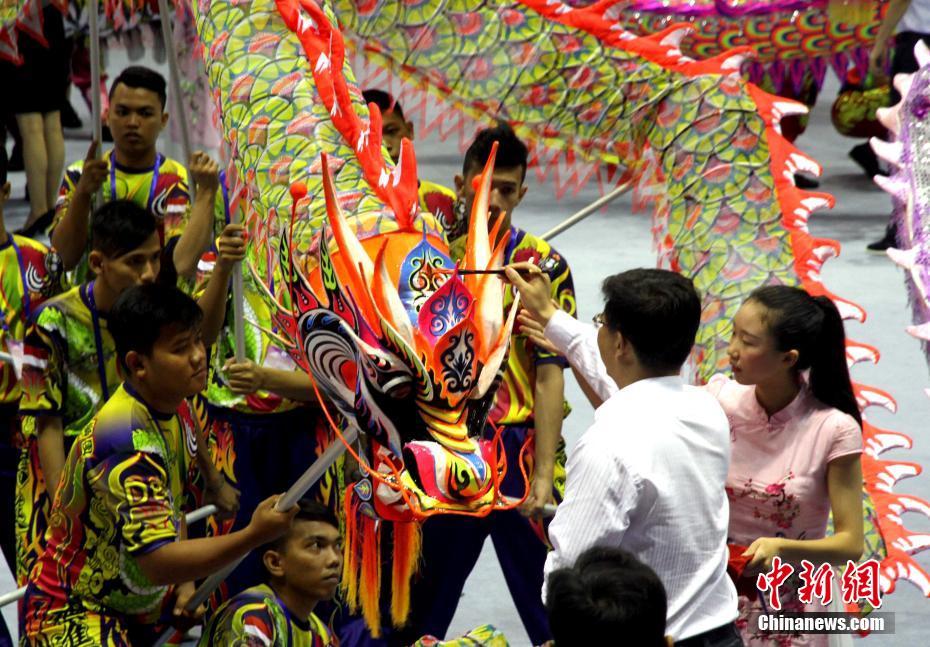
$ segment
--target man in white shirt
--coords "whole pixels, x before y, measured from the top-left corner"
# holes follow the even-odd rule
[[[606,278],[602,287],[606,301],[603,314],[598,316],[597,345],[603,368],[590,361],[579,370],[600,397],[609,396],[595,413],[595,421],[568,457],[566,494],[548,530],[553,549],[546,562],[545,573],[573,564],[580,554],[594,545],[625,548],[657,572],[668,593],[667,631],[680,646],[731,647],[743,644],[733,623],[737,615],[737,593],[726,573],[727,558],[728,503],[724,489],[729,459],[729,426],[723,410],[710,394],[683,383],[679,372],[692,347],[700,319],[701,301],[691,281],[671,271],[636,269]],[[509,267],[506,275],[520,292],[524,307],[550,330],[566,327],[561,341],[582,341],[573,350],[590,358],[590,343],[584,344],[584,327],[566,323],[550,300],[543,275],[525,266],[525,279]]]

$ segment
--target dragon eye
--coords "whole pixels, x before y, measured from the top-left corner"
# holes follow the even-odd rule
[[[392,387],[387,390],[387,395],[398,400],[409,398],[413,392],[413,388],[411,382],[403,382]]]

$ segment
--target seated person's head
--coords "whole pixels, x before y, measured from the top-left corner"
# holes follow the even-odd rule
[[[195,301],[175,287],[154,283],[130,288],[124,291],[117,300],[108,316],[108,327],[114,340],[117,357],[126,380],[142,394],[148,404],[165,413],[173,413],[182,400],[200,392],[206,387],[207,373],[206,353],[201,332],[203,313]]]
[[[309,614],[317,602],[332,599],[336,592],[342,575],[343,551],[338,521],[332,512],[319,502],[304,499],[298,502],[299,511],[294,518],[290,528],[283,536],[263,549],[262,560],[268,574],[269,584],[292,611]]]
[[[655,269],[634,269],[606,278],[601,286],[606,301],[598,334],[598,344],[601,356],[609,375],[622,387],[630,383],[630,376],[637,378],[678,374],[691,351],[700,322],[701,312],[701,301],[691,280],[671,271]]]
[[[587,647],[595,645],[642,647],[670,647],[673,641],[665,636],[667,608],[666,592],[660,580],[653,570],[629,553],[619,548],[594,547],[582,553],[573,567],[558,569],[549,575],[546,592],[546,608],[555,647]]]
[[[387,149],[392,160],[397,163],[400,156],[400,146],[403,138],[414,140],[414,128],[412,123],[406,120],[401,106],[392,95],[384,91],[376,89],[363,90],[363,96],[366,104],[376,104],[380,110],[382,117],[382,136],[383,144]]]
[[[141,66],[132,66],[123,70],[112,82],[109,95],[109,106],[107,114],[107,123],[113,136],[116,149],[129,159],[133,160],[153,154],[158,137],[168,120],[168,114],[165,110],[166,104],[166,82],[164,77],[154,70]]]
[[[116,200],[104,204],[93,213],[91,219],[91,251],[88,258],[89,267],[100,280],[104,282],[114,298],[130,287],[154,282],[160,273],[162,250],[156,218],[150,211],[128,200]]]
[[[510,227],[512,213],[525,195],[527,188],[524,184],[528,162],[528,150],[525,144],[519,139],[510,126],[500,121],[497,126],[479,131],[465,154],[462,175],[455,177],[456,192],[466,208],[465,217],[470,217],[472,203],[475,193],[473,182],[475,178],[481,174],[490,156],[494,142],[498,142],[489,207],[489,227],[493,226],[501,214],[505,214],[505,218],[501,231],[506,233]]]

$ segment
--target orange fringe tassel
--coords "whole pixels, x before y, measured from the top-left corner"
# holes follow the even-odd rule
[[[353,504],[354,498],[351,486],[346,489],[344,497],[344,558],[343,575],[341,583],[346,603],[353,614],[358,608],[358,572],[360,552],[358,545],[358,534],[356,527],[358,512],[357,508]]]
[[[379,604],[381,583],[380,522],[361,512],[350,487],[346,490],[345,505],[346,512],[344,550],[344,573],[342,585],[350,612],[354,613],[360,608],[372,637],[380,638],[381,613]]]
[[[420,524],[415,522],[393,523],[393,553],[391,615],[392,622],[395,627],[402,627],[406,622],[410,609],[410,582],[417,569],[420,552],[421,537]]]
[[[366,515],[361,515],[359,529],[362,533],[361,542],[361,553],[359,595],[362,614],[371,633],[374,638],[380,637],[380,626],[381,622],[380,611],[381,565],[380,542],[380,526],[379,522]]]

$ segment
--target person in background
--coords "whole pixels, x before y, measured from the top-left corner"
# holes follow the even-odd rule
[[[264,499],[291,486],[334,438],[316,398],[311,380],[278,344],[273,335],[276,325],[262,288],[245,264],[234,270],[242,272],[245,358],[236,361],[232,291],[224,295],[222,329],[209,358],[210,375],[203,397],[204,405],[198,412],[207,436],[211,457],[226,481],[239,491],[242,514],[234,518],[210,518],[207,532],[217,535],[240,529],[249,523],[247,512]],[[231,596],[265,581],[265,570],[259,553],[252,553],[245,558],[220,586],[210,601],[214,609]],[[312,489],[310,495],[336,509],[342,488],[339,461]],[[214,212],[214,230],[219,233],[230,226],[231,217],[225,181],[221,180],[223,207]],[[214,255],[203,255],[197,281],[198,286],[210,283],[215,270]]]
[[[22,142],[22,152],[31,212],[19,233],[27,237],[33,237],[47,228],[53,218],[55,199],[64,164],[65,148],[60,112],[68,84],[69,60],[61,10],[49,3],[44,3],[40,17],[45,44],[20,29],[18,45],[22,63],[4,63],[4,100],[14,114]]]
[[[366,104],[376,104],[382,113],[382,141],[395,165],[399,162],[401,142],[405,139],[414,142],[414,127],[411,121],[406,121],[402,107],[391,94],[379,89],[369,89],[362,92]],[[455,221],[455,208],[456,195],[454,191],[446,187],[427,180],[419,179],[419,206],[421,210],[433,214],[447,235],[452,234]]]
[[[673,647],[672,637],[665,635],[667,599],[661,580],[651,568],[623,549],[606,547],[594,547],[583,552],[573,566],[557,569],[549,575],[546,593],[546,606],[553,637],[550,647],[587,647],[593,645],[611,645],[615,647]]]
[[[298,509],[287,532],[258,552],[266,571],[266,583],[252,587],[232,597],[217,610],[204,630],[199,643],[200,647],[255,644],[265,647],[329,647],[337,644],[327,626],[312,612],[319,602],[332,599],[336,594],[342,574],[343,549],[338,521],[333,512],[319,502],[305,499],[298,502]]]
[[[60,253],[66,270],[74,271],[74,283],[88,280],[89,222],[93,197],[100,191],[104,202],[119,199],[130,200],[155,215],[158,225],[159,239],[166,251],[166,268],[172,264],[180,278],[194,278],[200,257],[212,241],[213,210],[218,199],[219,166],[203,152],[195,152],[189,161],[189,169],[196,191],[192,197],[188,171],[184,165],[157,152],[157,139],[170,118],[165,108],[167,98],[165,79],[155,71],[141,66],[127,67],[112,83],[107,119],[114,141],[114,149],[97,159],[97,143],[92,143],[85,158],[68,167],[59,193],[51,234],[51,242]]]
[[[204,314],[195,302],[175,287],[149,283],[124,290],[110,312],[117,357],[126,380],[98,412],[71,449],[64,466],[44,549],[31,573],[24,600],[24,644],[81,647],[151,645],[169,617],[176,623],[194,619],[184,608],[194,591],[194,580],[204,578],[256,548],[286,533],[298,507],[282,512],[274,510],[277,496],[260,503],[246,529],[220,537],[186,539],[183,505],[186,485],[197,461],[197,441],[187,400],[205,388],[207,371],[203,331]]]

